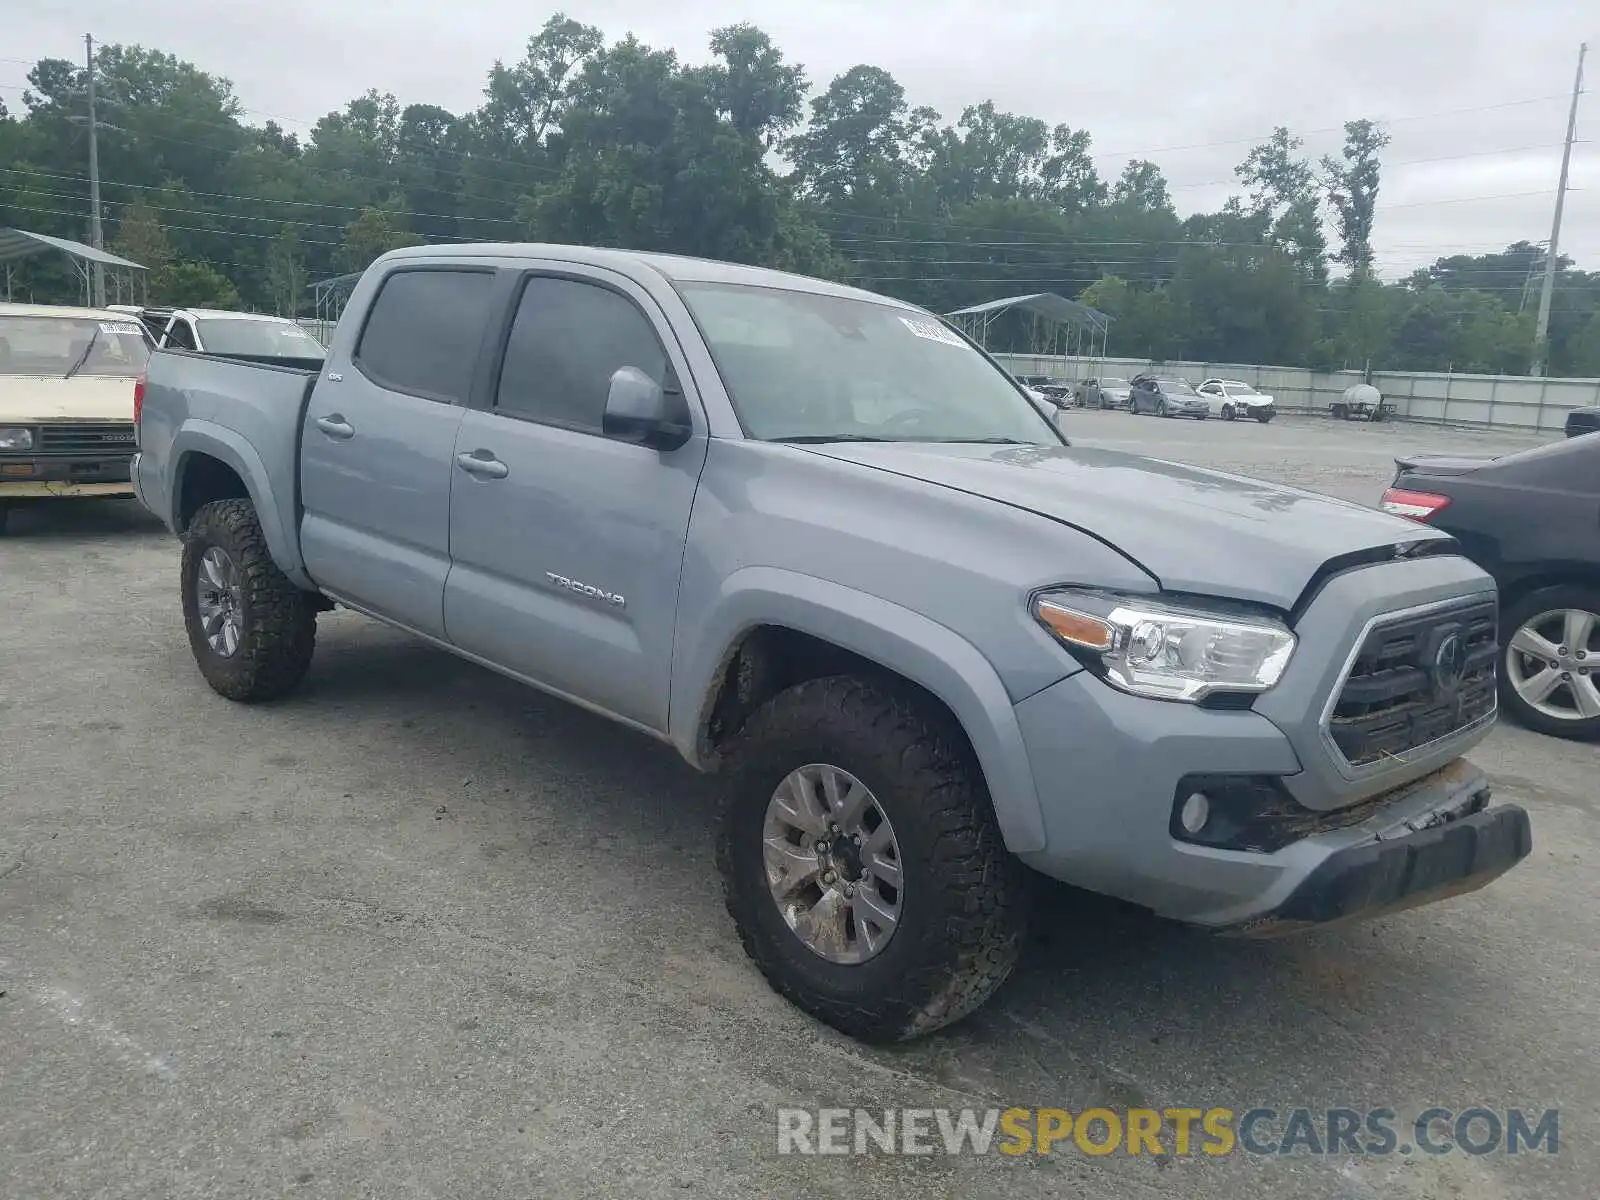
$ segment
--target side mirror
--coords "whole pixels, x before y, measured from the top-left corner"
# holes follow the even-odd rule
[[[602,430],[606,436],[660,450],[671,450],[682,446],[693,434],[681,391],[668,391],[638,368],[625,365],[612,374],[603,415]]]

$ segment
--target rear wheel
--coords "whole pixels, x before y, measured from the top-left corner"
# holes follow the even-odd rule
[[[1501,701],[1520,724],[1542,733],[1577,740],[1600,740],[1600,588],[1565,585],[1536,591],[1508,605],[1503,615],[1504,653],[1499,683]]]
[[[229,499],[208,503],[197,512],[185,533],[181,570],[182,607],[192,651],[202,674],[214,691],[232,700],[250,702],[275,699],[295,688],[309,667],[314,649],[316,616],[315,597],[291,583],[272,559],[252,504],[246,499]]]
[[[1330,406],[1330,418],[1337,420],[1349,420],[1349,410],[1346,404],[1340,402],[1336,402]]]
[[[1272,418],[1273,414],[1269,412],[1264,412],[1256,414],[1256,419],[1263,424],[1269,423]]]
[[[718,857],[727,905],[747,952],[775,990],[809,1013],[851,1035],[874,1043],[900,1040],[932,1031],[975,1010],[1002,984],[1016,961],[1025,922],[1025,870],[1004,848],[980,772],[958,731],[945,716],[914,697],[859,677],[837,677],[806,682],[778,695],[751,718],[730,754]]]

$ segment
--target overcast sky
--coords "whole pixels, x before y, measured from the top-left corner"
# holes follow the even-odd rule
[[[1391,123],[1375,237],[1381,272],[1390,279],[1446,253],[1495,250],[1516,239],[1547,239],[1578,42],[1589,40],[1588,94],[1580,107],[1578,137],[1599,138],[1600,4],[1593,0],[1540,0],[1471,5],[1455,0],[1311,0],[1298,14],[1260,0],[1125,0],[1084,6],[1052,0],[1011,0],[991,7],[966,0],[681,0],[670,7],[643,0],[572,0],[563,10],[617,38],[627,32],[701,61],[710,29],[743,20],[757,23],[820,85],[859,61],[883,66],[904,83],[911,103],[930,105],[952,120],[964,105],[991,98],[1002,108],[1089,130],[1101,175],[1113,179],[1129,157],[1151,157],[1166,173],[1181,212],[1216,207],[1228,196],[1233,166],[1276,124],[1287,124],[1315,155],[1338,150],[1343,120],[1371,116]],[[34,58],[81,56],[85,31],[106,42],[136,42],[166,50],[231,79],[252,121],[274,115],[295,131],[369,87],[460,112],[478,104],[485,73],[496,58],[513,61],[551,10],[503,0],[276,0],[217,0],[197,6],[147,0],[7,0],[0,56],[0,84],[19,85]],[[1600,269],[1600,152],[1591,140],[1575,147],[1561,248],[1588,269]],[[21,98],[14,86],[0,93],[14,109]]]

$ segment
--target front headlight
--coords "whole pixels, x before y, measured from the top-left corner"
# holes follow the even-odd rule
[[[26,428],[0,428],[0,451],[23,451],[32,449],[34,444],[33,434],[31,430]]]
[[[1267,691],[1281,679],[1296,645],[1296,636],[1280,623],[1266,616],[1211,612],[1102,593],[1064,590],[1037,596],[1032,607],[1038,621],[1082,661],[1114,687],[1138,696],[1194,703],[1216,693],[1258,693]]]

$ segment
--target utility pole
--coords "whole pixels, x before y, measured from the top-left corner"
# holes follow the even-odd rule
[[[1575,136],[1579,98],[1582,92],[1583,70],[1587,47],[1586,43],[1581,44],[1570,107],[1554,211],[1552,231],[1545,257],[1545,268],[1536,325],[1531,376],[1544,376],[1546,367],[1548,325],[1558,260],[1559,242],[1565,195],[1568,183],[1571,152]]]
[[[91,34],[85,34],[86,48],[89,164],[91,200],[91,244],[97,250],[104,250],[101,209],[97,138],[99,124],[97,120],[95,85],[94,41]],[[102,309],[106,301],[103,263],[96,261],[91,264],[91,305]]]

